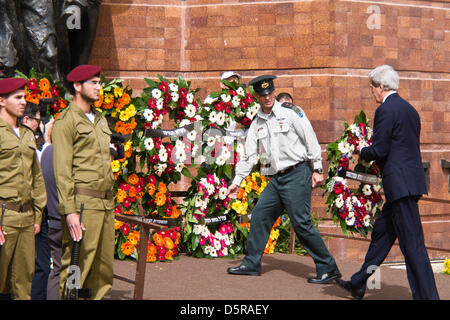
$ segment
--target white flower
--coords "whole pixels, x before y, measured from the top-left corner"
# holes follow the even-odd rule
[[[219,126],[223,126],[225,122],[226,119],[225,114],[224,112],[219,112],[217,115],[216,120],[216,122]]]
[[[355,218],[354,216],[350,217],[350,214],[349,216],[345,218],[345,223],[349,226],[353,226],[355,222]]]
[[[215,250],[220,250],[222,246],[221,247],[221,242],[219,241],[214,241],[214,246]]]
[[[224,147],[222,149],[221,156],[223,156],[225,160],[229,159],[231,155],[230,150],[229,152],[228,148]]]
[[[241,96],[245,96],[245,89],[244,91],[243,87],[239,87],[236,91],[237,94]]]
[[[369,215],[367,214],[363,219],[363,223],[365,227],[369,227],[370,225],[370,223],[371,219]]]
[[[151,138],[146,138],[144,141],[144,146],[146,150],[151,151],[154,147],[153,139]]]
[[[177,172],[181,172],[183,170],[184,166],[184,164],[182,163],[177,163],[175,167],[175,169]]]
[[[372,205],[370,201],[367,201],[365,204],[365,206],[366,212],[370,212],[372,208]]]
[[[173,92],[171,93],[172,101],[177,102],[179,98],[179,94],[177,92]]]
[[[216,100],[217,102],[217,98],[213,98],[209,96],[207,96],[204,101],[204,104],[211,104],[215,102]]]
[[[196,109],[194,105],[190,104],[189,103],[185,109],[185,113],[188,118],[190,118],[194,117],[197,110]]]
[[[228,254],[228,248],[224,247],[223,249],[222,247],[222,252],[224,256],[227,256]]]
[[[237,95],[233,97],[232,101],[232,105],[236,108],[240,105],[240,99],[238,95]]]
[[[194,95],[192,93],[188,93],[186,97],[186,99],[188,103],[192,103],[194,99]]]
[[[190,124],[191,123],[189,119],[184,119],[180,121],[179,126],[180,127],[182,127]]]
[[[156,88],[152,90],[152,97],[156,99],[157,99],[161,98],[162,94],[161,90],[160,90]]]
[[[165,149],[161,144],[161,149],[159,151],[159,160],[162,162],[166,162],[168,157],[167,151]]]
[[[380,184],[377,184],[373,185],[373,188],[375,192],[379,192],[381,188],[381,185]]]
[[[157,166],[157,172],[158,174],[162,174],[167,168],[167,164],[163,163],[159,163]]]
[[[226,160],[221,154],[218,158],[217,156],[216,163],[217,165],[221,166],[225,164]]]
[[[344,141],[339,142],[338,146],[338,150],[342,153],[344,154],[348,154],[350,151],[350,145],[347,141],[343,140]]]
[[[367,196],[371,195],[372,193],[371,186],[367,184],[365,184],[362,189],[363,194]]]
[[[147,122],[149,122],[153,121],[154,117],[153,112],[151,109],[146,109],[143,114],[143,115]]]
[[[211,123],[215,123],[216,121],[217,115],[215,111],[212,111],[209,116],[209,120]]]
[[[212,146],[215,144],[215,140],[214,136],[208,136],[207,141],[207,145],[211,147]]]
[[[230,101],[231,100],[231,96],[227,94],[221,94],[221,96],[220,96],[223,102],[226,103]]]
[[[197,132],[194,130],[191,131],[187,133],[189,134],[186,135],[188,139],[188,140],[192,141],[196,141],[195,140],[197,136]]]
[[[248,117],[251,121],[257,113],[254,108],[249,108],[249,109],[246,114],[247,118]]]
[[[178,85],[177,85],[174,83],[170,83],[169,85],[169,89],[173,92],[178,92]]]
[[[157,102],[156,106],[158,110],[161,110],[163,107],[164,103],[164,99],[162,98],[161,98],[157,100]]]
[[[214,193],[215,189],[214,185],[209,183],[207,183],[206,182],[205,187],[209,195],[212,195]]]
[[[359,128],[356,124],[351,124],[349,127],[350,131],[355,135],[358,137],[361,135],[361,132]]]
[[[227,190],[228,192],[227,188],[223,187],[222,186],[219,190],[219,198],[220,200],[224,200],[225,199],[227,195]]]
[[[203,227],[202,229],[202,225],[198,224],[195,224],[193,229],[193,233],[196,235],[200,235],[202,231]]]
[[[186,159],[186,154],[183,148],[180,148],[176,150],[175,155],[177,162],[178,163],[184,163]]]
[[[255,103],[253,107],[255,108],[256,112],[258,112],[261,107],[259,103]]]
[[[335,203],[338,208],[342,208],[344,204],[344,202],[342,194],[341,194],[335,199]]]

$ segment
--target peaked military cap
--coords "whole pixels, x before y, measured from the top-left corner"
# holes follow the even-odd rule
[[[26,85],[27,81],[26,79],[22,78],[2,78],[4,79],[0,79],[0,95],[5,95],[13,92],[24,87]]]
[[[67,81],[72,82],[80,82],[85,81],[95,76],[101,72],[101,67],[96,65],[80,65],[73,69],[67,76]]]
[[[276,78],[276,76],[270,75],[264,75],[256,77],[249,82],[249,85],[253,86],[254,91],[258,94],[260,95],[264,95],[269,94],[275,90],[274,84],[272,80]]]

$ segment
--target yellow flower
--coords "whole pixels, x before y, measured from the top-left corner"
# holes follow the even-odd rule
[[[448,258],[446,258],[444,264],[444,269],[443,273],[446,274],[450,275],[450,259]]]
[[[132,104],[131,103],[127,109],[130,115],[130,117],[133,117],[136,113],[136,109],[134,105]]]
[[[111,163],[111,167],[113,172],[116,172],[120,171],[121,168],[120,163],[118,160],[113,160]]]
[[[236,201],[234,201],[231,206],[233,210],[234,210],[240,215],[242,215],[247,214],[248,204],[247,202],[242,202],[238,200]]]
[[[130,116],[130,115],[127,110],[129,109],[125,109],[120,112],[119,119],[124,122],[129,120]]]
[[[114,97],[121,97],[123,93],[123,89],[120,87],[115,87],[114,90]]]
[[[114,97],[111,93],[107,93],[104,98],[104,104],[109,104],[113,102],[114,102]]]

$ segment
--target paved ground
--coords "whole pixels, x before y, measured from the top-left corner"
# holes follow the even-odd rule
[[[149,300],[349,300],[350,296],[345,291],[333,284],[325,285],[315,285],[307,283],[307,278],[315,275],[315,267],[311,257],[277,253],[272,255],[264,255],[262,275],[258,277],[244,276],[234,276],[226,273],[227,267],[239,265],[242,257],[231,259],[199,259],[182,255],[178,261],[161,263],[147,263],[144,299]],[[411,295],[405,270],[383,266],[380,269],[380,289],[374,289],[366,291],[365,300],[411,300]],[[115,278],[113,288],[106,298],[108,300],[131,300],[133,296],[133,285],[116,279]],[[436,273],[435,277],[441,300],[450,300],[450,275]],[[134,279],[136,263],[132,262],[115,260],[115,273],[130,278]],[[360,263],[349,261],[336,261],[345,281],[360,267]]]

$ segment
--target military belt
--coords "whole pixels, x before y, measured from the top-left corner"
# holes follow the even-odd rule
[[[84,195],[91,196],[96,198],[105,199],[113,199],[113,192],[111,191],[101,191],[84,188],[75,187],[75,194],[80,195]]]
[[[26,212],[32,209],[32,207],[31,203],[24,204],[20,204],[3,201],[0,200],[0,206],[4,204],[6,209],[18,212]]]
[[[280,176],[288,173],[294,170],[303,165],[308,164],[308,162],[307,161],[303,161],[296,164],[286,168],[282,170],[277,172],[277,173],[273,175],[269,175],[266,177],[271,178],[276,176]]]

